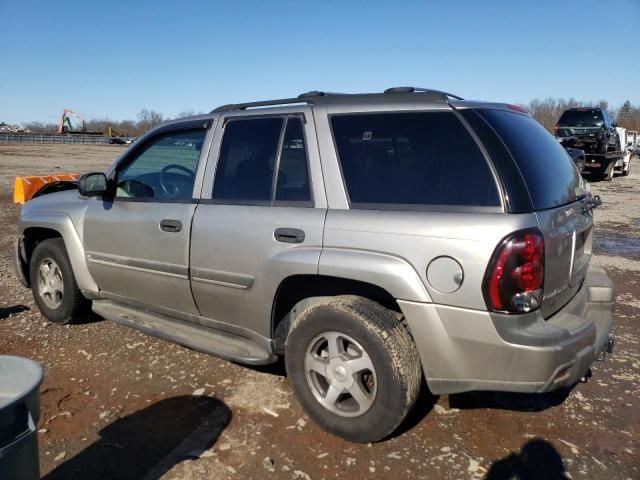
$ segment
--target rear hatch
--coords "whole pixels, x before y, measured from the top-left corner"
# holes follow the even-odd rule
[[[557,135],[560,137],[569,137],[573,136],[581,138],[593,138],[595,139],[600,131],[600,127],[566,127],[560,126],[557,130]]]
[[[596,137],[604,123],[603,115],[601,110],[584,108],[586,109],[574,109],[565,111],[559,119],[556,130],[558,137],[566,137],[575,136],[583,138]]]
[[[507,147],[524,180],[545,241],[544,289],[541,311],[546,319],[570,301],[579,289],[586,275],[591,255],[593,220],[585,187],[585,183],[567,152],[543,127],[530,116],[506,110],[478,109],[478,113],[488,122]]]

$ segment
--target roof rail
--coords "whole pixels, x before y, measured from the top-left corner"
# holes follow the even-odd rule
[[[296,97],[292,98],[278,99],[252,102],[233,104],[229,104],[220,106],[211,111],[210,113],[217,113],[238,110],[243,110],[249,108],[271,106],[292,104],[305,103],[315,103],[314,99],[318,97],[323,97],[329,95],[340,95],[337,93],[333,93],[318,91],[311,91],[300,94]]]
[[[457,100],[465,100],[461,97],[450,93],[444,92],[439,90],[416,87],[405,86],[403,87],[394,87],[384,90],[384,94],[397,93],[414,93],[412,92],[427,93],[441,95],[445,97],[453,98]]]
[[[244,110],[249,108],[273,106],[305,103],[312,104],[319,102],[321,98],[337,96],[342,96],[348,98],[348,94],[318,91],[310,91],[301,94],[296,97],[261,101],[233,104],[222,105],[214,109],[209,113],[217,113],[238,110]],[[415,87],[395,87],[384,90],[384,94],[420,92],[437,96],[443,99],[452,98],[459,100],[463,100],[463,98],[455,95],[437,90]],[[354,94],[352,97],[374,95],[381,95],[379,94]]]

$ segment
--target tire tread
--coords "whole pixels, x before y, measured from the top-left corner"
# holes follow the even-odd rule
[[[349,438],[358,441],[377,441],[387,437],[397,429],[412,409],[419,395],[422,382],[422,372],[420,360],[415,344],[406,327],[397,317],[395,313],[372,301],[362,297],[350,295],[328,297],[310,306],[293,319],[289,333],[293,332],[311,314],[319,309],[331,309],[338,313],[347,313],[358,319],[360,325],[382,340],[389,354],[392,363],[391,368],[403,392],[404,401],[401,409],[397,410],[393,418],[385,424],[389,426],[382,431],[379,427],[374,435],[364,438]]]

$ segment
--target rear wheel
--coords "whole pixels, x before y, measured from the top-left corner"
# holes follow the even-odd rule
[[[65,324],[74,323],[80,320],[85,312],[89,302],[83,296],[77,286],[64,242],[61,238],[54,238],[43,241],[37,245],[32,255],[30,263],[30,276],[32,291],[36,302],[43,315],[49,320],[56,323]]]
[[[622,174],[623,176],[627,176],[630,174],[631,162],[631,158],[630,157],[625,170],[624,168]]]
[[[603,176],[603,180],[608,181],[612,181],[612,180],[614,176],[615,166],[614,168],[615,162],[611,162],[605,170]]]
[[[307,308],[293,322],[286,341],[285,360],[290,383],[295,395],[306,412],[325,430],[352,441],[369,442],[381,440],[393,432],[403,421],[413,406],[419,393],[422,375],[417,349],[411,337],[394,313],[367,299],[353,296],[329,298]]]

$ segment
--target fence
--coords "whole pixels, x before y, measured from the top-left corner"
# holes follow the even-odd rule
[[[91,135],[57,135],[35,134],[0,134],[0,143],[26,143],[49,144],[109,144],[109,136]]]

